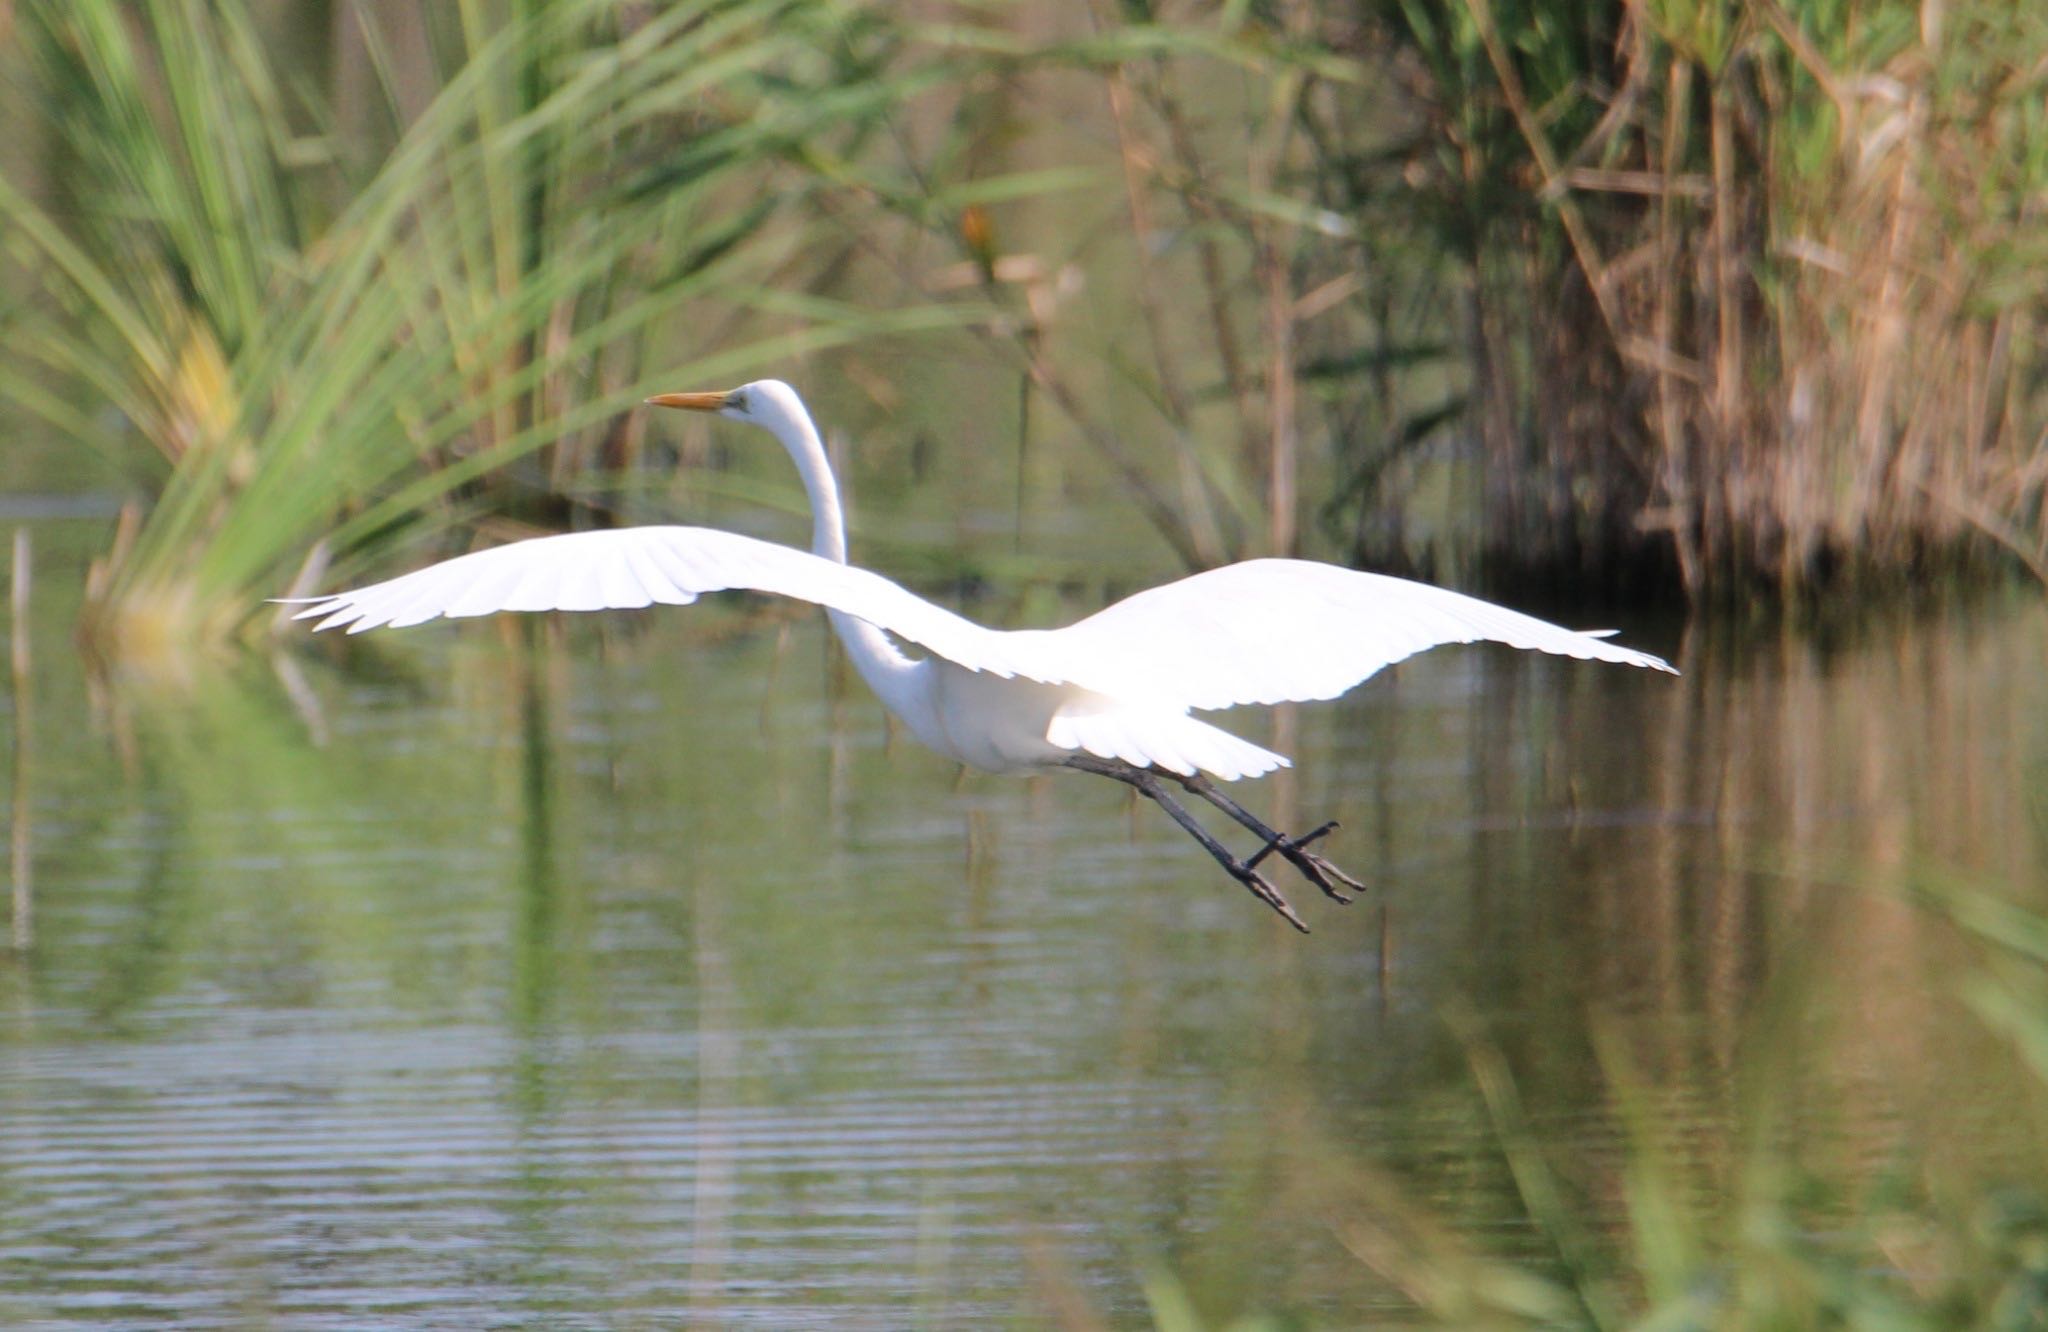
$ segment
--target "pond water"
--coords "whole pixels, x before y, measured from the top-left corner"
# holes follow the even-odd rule
[[[1388,672],[1339,704],[1223,718],[1300,766],[1237,793],[1290,825],[1341,818],[1331,853],[1375,887],[1348,909],[1286,884],[1316,932],[1298,937],[1231,883],[1162,817],[1104,781],[960,777],[891,727],[833,654],[820,618],[741,601],[649,616],[438,626],[195,666],[187,679],[93,680],[69,648],[66,570],[103,535],[92,523],[48,521],[31,703],[8,714],[19,947],[0,956],[0,1323],[12,1328],[1144,1327],[1147,1274],[1170,1271],[1209,1312],[1286,1311],[1332,1326],[1400,1319],[1412,1306],[1371,1248],[1390,1217],[1421,1217],[1488,1253],[1538,1253],[1472,1063],[1496,1053],[1513,1075],[1536,1142],[1597,1215],[1617,1216],[1619,1139],[1608,1084],[1618,1047],[1691,1151],[1709,1163],[1738,1151],[1741,1109],[1761,1083],[1801,1105],[1802,1151],[1853,1167],[1943,1132],[1959,1159],[1995,1168],[2004,1116],[1987,1080],[2000,1055],[1956,1003],[1957,941],[1894,891],[1931,865],[2039,897],[2048,755],[2048,610],[2020,594],[1944,620],[1897,618],[1837,639],[1751,638],[1630,625],[1626,641],[1672,656],[1684,679],[1484,649],[1444,649]]]

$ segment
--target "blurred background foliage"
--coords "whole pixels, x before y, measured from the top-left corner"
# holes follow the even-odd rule
[[[850,437],[859,544],[920,585],[1002,589],[990,618],[1021,621],[1082,578],[1132,581],[1262,553],[1297,552],[1568,603],[1615,597],[1713,612],[1871,600],[2048,569],[2048,418],[2041,319],[2048,260],[2048,8],[1999,0],[1362,0],[1034,5],[476,0],[421,7],[310,0],[14,0],[0,57],[11,136],[0,147],[0,397],[15,488],[112,490],[122,498],[84,587],[83,637],[93,656],[131,668],[260,640],[272,621],[261,601],[539,530],[666,518],[744,523],[802,502],[775,457],[754,468],[708,432],[652,437],[639,398],[772,374],[796,380]],[[1459,1034],[1532,1254],[1506,1260],[1369,1168],[1340,1131],[1302,1123],[1273,1189],[1428,1317],[1455,1327],[2037,1327],[2048,1309],[2048,1161],[1969,1158],[1968,1086],[1885,1090],[1915,1104],[1878,1134],[1796,1135],[1803,1051],[1831,1048],[1824,1020],[1879,1026],[1776,954],[1713,963],[1714,989],[1768,973],[1768,996],[1733,1002],[1708,1065],[1751,1071],[1715,1140],[1680,1139],[1655,1103],[1656,1061],[1617,1028],[1595,1032],[1607,1114],[1625,1130],[1621,1167],[1601,1174],[1539,1145],[1516,1078],[1546,1061],[1475,1020]],[[1871,710],[1961,680],[1898,633],[1839,716],[1815,703],[1840,666],[1818,645],[1812,678],[1718,676],[1688,656],[1689,686],[1655,745],[1665,834],[1704,809],[1734,868],[1690,902],[1778,901],[1749,882],[1778,847],[1744,840],[1730,803],[1781,811],[1798,846],[1847,806],[1940,844],[1912,850],[2030,892],[2042,842],[2025,739],[1950,783],[2017,727],[2031,639],[1982,674],[2015,689],[2003,712],[1960,694],[1879,736]],[[1959,928],[1956,957],[1893,945],[1958,988],[1998,1051],[2000,1140],[2047,1141],[2048,965],[2040,920],[1980,883],[1886,863],[1892,894]],[[218,751],[165,743],[180,785],[226,807],[319,804],[331,763],[281,733],[255,759],[236,720],[250,784],[220,783]],[[1153,1322],[1180,1329],[1257,1303],[1206,1278],[1200,1255],[1148,1279]],[[1741,920],[1637,919],[1667,901],[1623,883],[1601,900],[1620,940],[1746,937]],[[1880,1162],[1806,1159],[1793,1143],[1897,1141],[1923,1121],[1948,1135]],[[1099,1327],[1085,1294],[1047,1278],[1054,1324]],[[754,905],[794,949],[809,920]],[[293,708],[311,694],[282,656],[272,665]],[[1834,1087],[1830,1114],[1868,1108]]]
[[[652,389],[784,372],[806,351],[859,343],[841,370],[886,415],[917,373],[965,379],[1014,440],[1021,515],[1032,476],[1092,470],[1187,568],[1269,551],[1304,551],[1382,568],[1737,604],[1996,566],[2044,569],[2041,309],[2048,15],[2010,3],[1442,0],[1067,7],[475,0],[424,9],[210,0],[16,5],[6,71],[33,131],[7,157],[4,394],[57,441],[98,452],[137,495],[100,566],[87,615],[90,640],[116,656],[246,631],[261,596],[383,567],[430,532],[482,517],[540,527],[610,520],[601,497],[645,488],[674,458],[646,450],[636,400]]]

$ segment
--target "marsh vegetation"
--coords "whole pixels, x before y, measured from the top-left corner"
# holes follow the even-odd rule
[[[659,482],[634,405],[651,389],[726,380],[842,342],[869,349],[865,391],[880,412],[904,393],[905,363],[990,401],[985,434],[1016,454],[1020,509],[1034,477],[1109,491],[1150,522],[1163,556],[1191,568],[1270,549],[1735,603],[1999,564],[2043,568],[2038,215],[2048,156],[2039,106],[2048,17],[2011,5],[1451,4],[1284,5],[1063,16],[994,9],[965,19],[823,3],[460,5],[426,18],[333,7],[330,38],[308,55],[299,6],[93,1],[20,7],[15,99],[44,131],[0,180],[11,239],[5,382],[10,407],[135,486],[138,504],[112,535],[86,610],[90,635],[113,655],[237,635],[264,593],[390,558],[482,515],[546,526],[608,518],[591,494]]]

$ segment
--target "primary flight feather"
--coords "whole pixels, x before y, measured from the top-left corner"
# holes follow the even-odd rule
[[[1672,671],[1662,659],[1465,595],[1408,580],[1294,559],[1248,560],[1143,591],[1063,629],[991,630],[924,600],[883,576],[848,564],[840,496],[815,427],[794,389],[768,379],[722,393],[662,394],[652,404],[712,412],[770,430],[797,464],[814,512],[812,552],[708,528],[649,526],[535,538],[458,557],[384,582],[307,601],[296,617],[355,632],[506,611],[584,611],[687,604],[706,592],[742,589],[788,596],[824,606],[853,663],[884,703],[933,750],[971,766],[1002,772],[1071,767],[1123,780],[1161,804],[1236,878],[1300,928],[1301,920],[1256,869],[1265,854],[1279,854],[1336,900],[1357,883],[1304,846],[1331,826],[1294,840],[1273,832],[1207,782],[1203,772],[1229,781],[1266,772],[1288,760],[1190,715],[1237,706],[1335,698],[1386,666],[1433,646],[1487,640],[1550,653]],[[1228,852],[1164,789],[1164,778],[1207,800],[1266,840],[1266,849],[1245,862]],[[919,660],[903,655],[889,634],[931,654]]]

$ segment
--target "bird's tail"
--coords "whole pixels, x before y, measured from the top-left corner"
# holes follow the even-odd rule
[[[1153,766],[1183,775],[1192,775],[1199,769],[1225,781],[1257,776],[1291,764],[1289,759],[1181,712],[1140,710],[1124,705],[1099,707],[1069,706],[1055,714],[1048,728],[1046,740],[1059,748],[1084,751],[1102,758],[1115,758],[1140,766]]]

